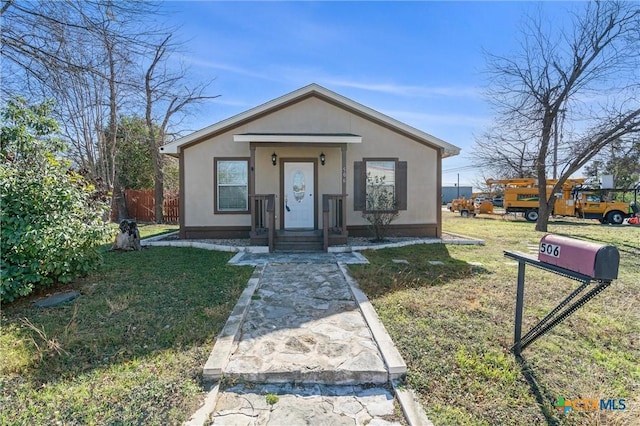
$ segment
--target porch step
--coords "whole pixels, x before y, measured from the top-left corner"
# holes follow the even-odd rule
[[[323,236],[321,231],[315,230],[309,231],[277,231],[275,236],[274,245],[275,250],[281,252],[289,252],[293,251],[300,252],[323,251]]]

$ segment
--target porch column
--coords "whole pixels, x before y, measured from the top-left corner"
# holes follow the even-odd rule
[[[436,238],[442,238],[442,178],[442,160],[444,149],[437,149],[437,158],[436,181],[436,190],[437,204],[436,219],[437,223],[436,230]]]
[[[341,144],[342,164],[342,215],[343,221],[342,228],[342,234],[346,236],[347,234],[347,204],[346,200],[347,192],[346,194],[347,182],[347,143]]]
[[[252,143],[250,143],[250,149],[249,170],[249,174],[248,191],[249,195],[254,195],[255,189],[255,158],[256,146]],[[250,211],[252,210],[250,206]]]
[[[250,224],[251,229],[250,233],[250,237],[254,237],[256,230],[256,215],[264,213],[261,211],[257,211],[256,205],[256,198],[252,197],[257,194],[255,194],[255,158],[256,146],[252,143],[250,143],[250,149],[248,185],[248,196],[250,219],[251,223]]]

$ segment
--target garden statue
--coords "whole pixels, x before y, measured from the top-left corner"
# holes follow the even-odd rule
[[[119,229],[120,231],[116,237],[112,250],[122,250],[126,251],[141,250],[140,235],[135,221],[125,219],[120,222]]]

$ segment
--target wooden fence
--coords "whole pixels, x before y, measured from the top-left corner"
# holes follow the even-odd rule
[[[154,208],[155,204],[153,190],[125,190],[125,197],[128,214],[130,218],[140,222],[155,222],[155,216]],[[164,193],[164,204],[163,209],[164,221],[170,223],[177,223],[179,219],[179,197],[178,193]]]

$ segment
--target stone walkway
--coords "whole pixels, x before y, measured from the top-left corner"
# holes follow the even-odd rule
[[[288,263],[284,264],[268,264],[263,272],[260,284],[253,296],[246,318],[242,325],[238,343],[224,371],[225,376],[238,377],[254,382],[284,382],[338,384],[388,383],[388,375],[378,347],[361,313],[337,264],[322,264]]]
[[[315,425],[329,426],[354,425],[383,426],[388,425],[401,425],[404,420],[395,415],[396,407],[395,400],[392,392],[382,387],[360,386],[292,385],[279,385],[267,384],[254,386],[248,389],[246,385],[237,385],[227,389],[219,396],[213,419],[214,425],[257,425],[280,426]]]
[[[431,424],[411,393],[395,388],[396,381],[406,374],[406,366],[370,303],[349,274],[343,263],[365,263],[367,259],[358,253],[293,253],[260,254],[241,252],[230,263],[241,265],[257,265],[253,275],[220,335],[204,368],[204,379],[215,383],[206,403],[185,425],[203,424],[260,426],[333,425],[426,425]]]

